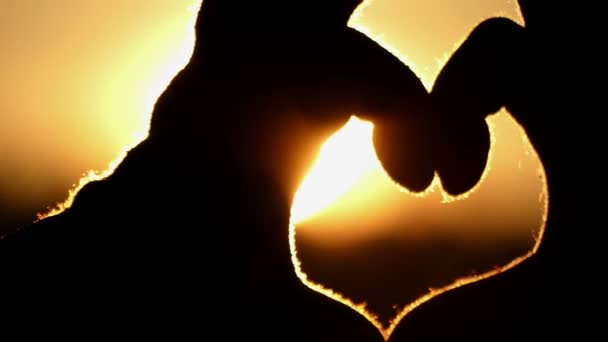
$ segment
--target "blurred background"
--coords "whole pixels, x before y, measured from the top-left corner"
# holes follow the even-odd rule
[[[69,190],[90,170],[101,172],[126,149],[146,137],[152,105],[170,80],[188,61],[194,42],[193,26],[201,0],[118,0],[100,1],[84,0],[3,0],[0,12],[0,151],[0,233],[10,231],[35,219],[37,213],[66,198]]]
[[[0,233],[8,232],[35,219],[37,214],[65,199],[69,192],[89,171],[102,172],[126,150],[145,137],[153,104],[171,79],[188,61],[194,42],[193,26],[201,1],[185,0],[80,1],[72,0],[4,0],[0,17],[0,95]],[[350,24],[380,42],[412,68],[429,88],[445,60],[478,22],[493,16],[504,16],[523,23],[515,0],[373,0],[360,7]],[[496,141],[490,168],[482,190],[469,199],[473,214],[451,209],[448,215],[467,216],[467,221],[504,226],[507,219],[530,230],[537,229],[542,216],[543,200],[538,198],[543,188],[538,158],[517,125],[505,112],[492,118]],[[408,201],[408,212],[428,213],[441,209],[439,195],[433,200]],[[382,198],[389,201],[390,195],[381,193]]]

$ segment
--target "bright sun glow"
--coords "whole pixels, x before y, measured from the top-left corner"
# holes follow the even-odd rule
[[[455,288],[481,280],[503,272],[514,267],[535,253],[539,246],[544,232],[548,209],[548,197],[546,179],[542,165],[538,169],[538,179],[542,184],[540,199],[542,218],[538,229],[529,250],[490,270],[460,277],[440,287],[432,288],[411,302],[400,305],[394,316],[389,321],[383,320],[369,308],[366,302],[355,302],[337,289],[328,287],[310,277],[302,268],[303,260],[299,258],[296,243],[297,226],[321,214],[334,204],[339,204],[349,190],[362,184],[360,181],[367,175],[379,171],[388,178],[376,156],[372,141],[373,124],[352,116],[347,125],[333,135],[322,147],[317,160],[295,194],[291,211],[290,234],[290,245],[294,267],[299,278],[308,287],[350,307],[362,315],[376,327],[386,341],[400,321],[415,308],[434,297]],[[464,39],[464,34],[473,27],[463,28],[462,35],[443,51],[443,55],[431,59],[427,57],[414,54],[425,49],[406,49],[398,44],[391,44],[390,39],[384,39],[384,32],[370,29],[383,26],[379,21],[374,27],[364,16],[355,15],[350,24],[371,37],[413,69],[420,77],[427,89],[431,89],[434,78],[452,52]],[[479,183],[467,193],[456,197],[450,196],[442,190],[439,178],[436,176],[430,187],[419,196],[421,202],[433,195],[439,193],[443,199],[440,205],[449,206],[454,200],[467,199],[481,187],[489,172],[490,164],[494,165],[495,143],[495,135],[504,128],[498,127],[490,117],[487,121],[491,132],[492,146],[487,168]],[[504,14],[521,23],[519,11],[507,11],[507,7],[514,9],[517,5],[492,3],[488,2],[488,8],[480,9],[477,21],[495,15]],[[532,147],[522,127],[519,131],[506,139],[513,139],[513,145],[521,136],[525,146]],[[434,61],[436,65],[414,63],[414,60]],[[496,10],[493,6],[503,6],[504,11],[489,13]],[[505,154],[501,154],[498,158],[504,164]],[[436,206],[433,210],[437,215],[441,212]],[[411,59],[404,53],[414,53]],[[357,14],[361,14],[364,7],[360,7]],[[420,2],[421,10],[427,4]],[[367,7],[373,8],[368,0]],[[382,15],[387,17],[389,11]],[[414,195],[405,191],[409,195]]]
[[[355,184],[361,177],[370,172],[381,168],[373,147],[372,138],[373,124],[359,119],[353,116],[343,128],[336,133],[322,146],[318,159],[303,181],[295,195],[291,211],[291,220],[297,223],[317,213],[337,200]]]
[[[538,170],[538,176],[544,185],[538,201],[543,204],[541,226],[534,240],[531,250],[503,265],[496,265],[493,270],[461,277],[444,286],[437,288],[429,288],[429,292],[402,306],[390,321],[383,321],[363,302],[356,303],[345,295],[314,280],[303,270],[296,246],[296,226],[319,213],[344,198],[345,193],[353,187],[360,186],[359,181],[367,175],[379,171],[388,179],[377,157],[372,143],[373,124],[353,116],[344,127],[331,136],[321,148],[318,158],[296,193],[292,204],[289,237],[292,262],[297,275],[302,282],[311,289],[327,296],[348,306],[362,315],[376,327],[386,341],[402,319],[413,310],[425,302],[441,294],[461,286],[482,280],[511,269],[535,253],[540,245],[544,232],[548,209],[548,193],[545,174],[542,168]],[[419,196],[423,198],[431,195],[435,191],[442,189],[437,177],[428,189]],[[525,146],[531,146],[521,126],[519,132]],[[491,120],[487,120],[493,134],[494,130]],[[467,193],[470,194],[479,188],[479,184]],[[442,205],[450,205],[451,201],[444,201]],[[467,195],[457,199],[468,199]],[[398,188],[403,191],[398,185],[393,183]]]
[[[107,168],[100,170],[90,170],[84,173],[77,183],[72,185],[65,200],[42,212],[37,213],[37,220],[39,220],[59,214],[71,206],[77,193],[88,183],[105,178],[112,174],[126,156],[129,150],[148,137],[149,115],[152,111],[158,97],[166,88],[175,76],[188,62],[193,52],[195,37],[193,26],[202,3],[192,0],[188,0],[192,3],[181,14],[180,19],[190,22],[190,29],[184,34],[178,35],[178,39],[169,40],[170,46],[163,46],[164,50],[171,52],[157,65],[144,64],[130,65],[128,70],[114,70],[107,87],[122,90],[128,82],[124,79],[123,75],[130,74],[130,79],[139,80],[140,84],[137,98],[143,100],[134,109],[135,114],[140,112],[141,116],[133,115],[139,121],[143,122],[138,129],[129,133],[128,143],[122,148],[114,159],[109,162]],[[150,52],[158,48],[157,43],[150,41],[147,45],[143,44],[140,51],[133,53],[143,55],[144,53],[159,54],[155,52]],[[118,111],[115,107],[107,112]],[[180,27],[178,19],[175,27]],[[111,107],[117,104],[105,104]]]

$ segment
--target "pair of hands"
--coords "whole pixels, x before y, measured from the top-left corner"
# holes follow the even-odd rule
[[[482,23],[473,31],[442,69],[428,98],[425,113],[420,112],[380,119],[375,122],[374,143],[379,158],[386,171],[394,180],[412,191],[422,191],[430,185],[436,172],[439,176],[444,190],[451,195],[458,195],[467,192],[478,183],[485,169],[490,147],[490,132],[485,118],[505,106],[525,128],[529,128],[533,114],[526,78],[530,74],[528,39],[525,29],[512,21],[502,18],[493,18]]]

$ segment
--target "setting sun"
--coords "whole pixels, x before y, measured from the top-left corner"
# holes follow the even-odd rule
[[[380,164],[375,155],[372,143],[372,135],[373,125],[352,116],[350,121],[324,144],[320,151],[318,159],[303,181],[294,198],[291,215],[292,222],[297,223],[317,213],[341,197],[346,192],[362,177],[367,173],[381,168]]]
[[[409,192],[392,181],[382,168],[375,154],[372,143],[373,124],[354,117],[322,146],[316,161],[294,196],[290,229],[290,246],[296,273],[307,286],[347,305],[367,318],[387,339],[404,316],[426,301],[449,290],[483,279],[512,268],[536,252],[542,239],[548,206],[548,196],[544,171],[523,130],[504,111],[487,119],[494,136],[490,164],[494,166],[468,195],[452,198],[443,193],[438,177],[422,194]],[[418,262],[416,252],[423,258],[430,253],[441,255],[454,253],[447,262],[439,260],[433,262],[438,269],[443,269],[442,263],[451,264],[453,269],[446,274],[416,274]],[[535,183],[536,193],[523,194],[516,188],[508,188],[503,183],[508,172],[522,183]],[[521,138],[516,154],[510,154],[509,138]],[[366,294],[356,291],[355,283],[368,283]],[[342,270],[328,278],[325,269]],[[398,272],[406,272],[407,278],[395,277]],[[360,263],[361,258],[368,258],[370,262]]]
[[[436,177],[429,188],[421,194],[412,193],[394,183],[382,168],[376,156],[372,141],[373,125],[354,117],[322,146],[317,159],[294,196],[290,232],[292,259],[299,277],[309,287],[349,306],[367,318],[387,340],[403,317],[424,302],[451,289],[477,281],[508,270],[535,253],[542,239],[548,206],[548,197],[543,167],[524,131],[506,111],[502,110],[486,120],[491,130],[492,140],[490,158],[482,179],[469,193],[453,198],[442,190],[440,178]],[[372,1],[361,7],[351,21],[350,25],[367,34],[397,56],[417,73],[427,88],[431,90],[434,79],[448,57],[475,24],[493,15],[507,16],[517,22],[522,23],[516,4],[483,3],[467,2],[462,6],[476,10],[459,12],[465,20],[457,21],[450,17],[455,30],[443,32],[443,38],[433,37],[424,44],[411,37],[405,29],[407,20],[390,20],[389,10],[397,6],[395,1]],[[445,254],[446,248],[459,251],[451,256],[452,272],[428,276],[428,269],[418,275],[417,261],[408,258],[419,254],[423,258],[430,253]],[[451,4],[432,16],[432,25],[441,26],[444,15],[455,5]],[[425,8],[435,8],[426,3],[409,7],[408,15],[425,15]],[[362,265],[361,257],[376,262],[384,267]],[[526,193],[510,186],[514,182],[525,185]],[[356,283],[365,283],[366,293],[358,292]],[[413,272],[405,278],[394,278],[399,272]],[[330,277],[323,269],[342,270]],[[435,261],[435,267],[443,268],[447,261]],[[390,269],[385,275],[378,268]],[[413,32],[421,28],[409,29]]]
[[[535,253],[543,237],[549,199],[545,170],[523,127],[503,108],[486,118],[491,136],[489,160],[481,180],[471,191],[454,198],[444,192],[438,175],[424,192],[413,193],[395,183],[380,165],[373,143],[374,123],[360,119],[365,113],[343,113],[351,118],[320,147],[317,157],[292,198],[288,238],[284,246],[299,279],[311,289],[348,306],[364,316],[387,341],[400,321],[416,307],[446,291],[504,272]],[[191,58],[196,39],[194,25],[202,0],[130,2],[112,0],[108,3],[67,0],[39,2],[26,0],[9,4],[0,17],[0,46],[9,53],[0,55],[0,92],[7,95],[0,103],[0,236],[35,220],[59,214],[71,206],[78,191],[91,181],[107,178],[120,165],[130,149],[148,137],[151,113],[159,96]],[[524,25],[516,0],[414,0],[369,0],[358,8],[348,25],[368,36],[414,71],[428,92],[446,60],[478,23],[496,15]],[[205,126],[213,113],[203,113],[195,123]],[[240,96],[259,83],[241,82]],[[277,123],[281,134],[291,139],[296,134]],[[352,313],[352,311],[314,292],[307,292]],[[219,71],[227,89],[236,82]],[[193,101],[177,109],[189,115]],[[360,316],[353,313],[378,337],[377,332]],[[263,150],[261,161],[276,156]],[[262,133],[266,135],[266,121],[259,120]],[[194,80],[209,83],[205,73]],[[258,140],[250,139],[247,144],[265,146]],[[242,130],[227,139],[242,139]],[[290,146],[281,157],[294,153]],[[291,271],[290,276],[297,285],[302,287]],[[267,91],[271,95],[274,104],[276,91]],[[211,128],[201,127],[202,136]],[[235,148],[241,159],[244,150]],[[244,100],[244,112],[251,109]]]

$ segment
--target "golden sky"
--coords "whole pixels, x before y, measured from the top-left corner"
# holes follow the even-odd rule
[[[102,170],[126,148],[145,136],[153,103],[173,76],[187,61],[194,42],[193,25],[201,0],[109,0],[103,1],[81,0],[4,0],[0,19],[0,94],[0,205],[8,216],[12,211],[31,215],[64,198],[68,190],[88,170]],[[515,0],[372,0],[351,21],[351,25],[365,32],[384,44],[416,71],[428,88],[431,84],[444,59],[476,24],[488,17],[500,15],[522,22]],[[536,167],[521,151],[526,150],[518,134],[501,138],[507,157],[496,159],[497,164],[531,164],[517,182],[530,194],[526,198],[538,197],[539,184],[535,183]],[[503,174],[504,180],[494,182],[496,189],[487,193],[498,192],[511,187],[509,182],[519,174]],[[513,123],[507,118],[500,128],[513,129]],[[4,228],[0,214],[0,232]]]
[[[188,61],[194,41],[193,23],[201,0],[112,0],[106,1],[74,0],[3,0],[0,15],[0,118],[0,205],[6,211],[34,214],[46,206],[65,197],[69,188],[78,181],[81,175],[91,169],[102,170],[126,147],[135,143],[145,135],[153,102],[177,71]],[[0,232],[3,225],[0,216]]]

